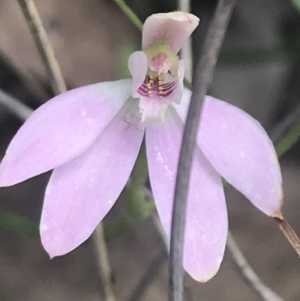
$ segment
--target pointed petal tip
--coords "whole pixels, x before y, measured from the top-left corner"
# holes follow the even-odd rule
[[[65,255],[70,252],[73,251],[74,247],[72,249],[72,245],[71,247],[67,244],[67,240],[62,239],[62,237],[58,237],[58,235],[55,236],[57,237],[52,237],[48,234],[50,236],[44,237],[46,236],[41,230],[41,242],[44,249],[47,253],[50,259],[51,260],[56,257],[62,256]]]
[[[282,214],[282,209],[281,206],[278,210],[271,214],[270,215],[271,217],[276,219],[283,220],[284,220],[283,213]],[[283,203],[283,200],[280,202]]]
[[[70,253],[68,251],[66,252],[60,252],[57,250],[51,249],[53,250],[49,250],[49,248],[47,248],[47,247],[43,245],[44,250],[45,250],[48,255],[50,260],[52,260],[56,257],[62,256],[68,254],[66,253]]]

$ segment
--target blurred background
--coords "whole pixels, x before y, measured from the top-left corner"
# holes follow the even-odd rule
[[[291,0],[240,0],[234,11],[209,93],[244,109],[260,121],[269,133],[274,133],[274,129],[292,112],[299,112],[300,102],[300,11]],[[95,250],[91,242],[86,243],[68,255],[50,260],[40,243],[38,229],[43,197],[49,173],[13,187],[0,189],[0,301],[57,301],[101,300],[101,287],[96,263]],[[123,14],[112,0],[34,0],[37,6],[63,72],[68,88],[72,88],[97,82],[122,78],[128,76],[127,59],[132,52],[140,47],[141,34]],[[163,241],[151,217],[145,218],[137,226],[125,227],[119,231],[109,231],[118,221],[126,205],[126,195],[123,195],[105,221],[107,235],[113,285],[118,300],[167,300],[167,257],[162,255]],[[235,190],[228,188],[226,192],[228,203],[230,228],[248,260],[263,281],[288,301],[300,301],[300,260],[280,232],[275,222],[258,211]],[[47,76],[24,18],[16,0],[0,0],[0,89],[13,95],[32,108],[36,108],[53,96]],[[243,281],[227,253],[218,275],[206,284],[196,283],[187,276],[186,282],[189,289],[190,299],[203,301],[222,300],[256,301],[260,300]],[[285,198],[284,209],[285,215],[296,231],[300,234],[300,144],[298,143],[279,160],[282,168]],[[216,5],[216,0],[193,0],[192,12],[202,19],[200,25],[193,35],[194,62],[198,57],[206,31]],[[176,10],[176,2],[172,0],[127,0],[130,6],[143,21],[152,13]],[[2,158],[9,142],[22,123],[0,105],[0,157]],[[133,296],[134,289],[150,268],[154,271],[154,280],[148,285],[140,299]],[[294,116],[295,121],[300,120],[300,114]]]

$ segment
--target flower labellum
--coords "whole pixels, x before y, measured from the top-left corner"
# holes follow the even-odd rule
[[[10,144],[0,166],[0,186],[13,185],[50,170],[54,169],[46,190],[40,226],[41,239],[44,247],[51,257],[62,255],[72,251],[86,240],[112,207],[126,184],[138,155],[144,135],[146,135],[146,147],[151,185],[159,216],[166,233],[170,234],[173,197],[180,147],[191,92],[183,87],[184,63],[176,55],[184,43],[198,25],[199,19],[193,15],[182,11],[163,14],[154,14],[147,19],[143,27],[142,50],[133,53],[127,62],[133,79],[100,83],[72,90],[53,98],[34,112],[15,135]],[[204,102],[189,187],[184,247],[184,267],[194,279],[204,282],[213,277],[218,270],[224,255],[228,224],[224,192],[221,176],[248,198],[256,207],[269,216],[281,218],[282,182],[280,169],[273,145],[261,125],[249,115],[236,107],[207,95]]]

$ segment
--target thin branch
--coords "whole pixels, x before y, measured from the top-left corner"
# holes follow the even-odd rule
[[[300,104],[299,104],[294,108],[292,109],[290,113],[285,116],[274,128],[271,132],[270,137],[274,144],[277,144],[285,135],[287,130],[289,130],[295,123],[295,121],[300,119]],[[298,136],[296,136],[296,141],[298,140]]]
[[[241,251],[237,245],[231,233],[228,233],[227,243],[228,249],[231,255],[232,259],[236,266],[242,277],[249,285],[258,295],[262,301],[285,301],[280,297],[273,291],[263,283],[250,266],[243,255]]]
[[[124,0],[114,0],[114,1],[119,7],[123,12],[132,22],[138,29],[142,30],[143,26],[143,24],[138,17],[125,2]]]
[[[40,16],[34,3],[32,0],[18,0],[20,6],[22,10],[35,42],[40,55],[42,59],[48,73],[51,79],[55,94],[58,94],[66,91],[67,90],[65,82],[62,75],[61,70],[57,61],[55,57],[55,54],[42,23]]]
[[[146,290],[153,281],[162,268],[168,257],[168,254],[164,245],[162,244],[161,250],[160,250],[151,263],[149,267],[145,273],[141,278],[138,284],[133,291],[128,300],[129,301],[139,301]]]
[[[182,301],[183,297],[183,269],[182,265],[183,257],[183,245],[185,221],[187,196],[193,154],[196,142],[195,142],[201,111],[203,100],[211,80],[230,17],[236,0],[220,0],[217,7],[212,23],[209,28],[208,35],[205,41],[203,53],[201,59],[197,65],[195,76],[195,82],[188,113],[187,120],[184,131],[176,181],[173,210],[172,221],[170,251],[169,280],[169,301]]]
[[[193,63],[192,56],[192,40],[190,36],[187,41],[185,43],[181,50],[181,56],[184,61],[185,67],[185,78],[190,81],[192,80]],[[190,12],[191,7],[190,2],[190,0],[179,0],[178,3],[178,7],[180,11]]]
[[[276,216],[275,221],[277,222],[280,229],[290,244],[299,256],[300,256],[300,240],[296,233],[288,222],[282,218],[277,218]]]
[[[283,156],[299,139],[300,135],[300,121],[297,122],[297,123],[293,125],[293,126],[286,135],[282,138],[280,140],[276,145],[276,150],[278,158],[279,157]]]
[[[27,119],[32,112],[32,110],[27,106],[22,103],[14,97],[11,95],[2,90],[0,90],[0,105],[4,107],[9,113],[11,113],[19,119],[23,121]]]
[[[101,222],[96,228],[92,236],[94,243],[96,251],[96,255],[98,264],[98,269],[100,277],[102,281],[103,287],[104,300],[109,301],[115,301],[112,284],[111,281],[111,270],[110,268],[108,255],[106,245],[104,238],[103,226],[102,226]]]

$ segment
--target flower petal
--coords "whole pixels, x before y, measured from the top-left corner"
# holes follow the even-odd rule
[[[182,60],[180,60],[178,66],[178,81],[176,87],[172,93],[167,97],[166,98],[168,101],[168,103],[174,102],[174,103],[178,104],[181,102],[183,94],[184,86],[184,81],[185,68],[184,61]]]
[[[8,186],[18,183],[54,168],[76,157],[89,148],[108,123],[114,117],[130,96],[131,80],[120,80],[120,81],[100,83],[72,90],[66,93],[59,95],[37,109],[27,120],[17,133],[11,142],[8,148],[5,156],[0,166],[0,186]]]
[[[72,251],[89,237],[97,225],[109,211],[117,199],[125,185],[131,172],[138,154],[143,137],[144,129],[139,121],[137,103],[130,100],[109,124],[91,147],[83,154],[71,161],[55,169],[50,180],[46,191],[40,227],[42,244],[51,257],[62,255]]]
[[[191,276],[198,281],[205,282],[214,276],[218,270],[224,254],[227,234],[227,212],[221,178],[212,167],[198,148],[195,154],[192,170],[188,198],[188,204],[186,222],[184,253],[184,267]],[[146,134],[146,146],[151,185],[160,218],[167,234],[170,235],[172,206],[176,174],[183,129],[183,123],[171,106],[166,113],[166,121],[162,124],[151,124],[147,127]]]
[[[142,49],[152,45],[159,41],[164,41],[168,43],[172,51],[176,53],[180,50],[185,42],[199,24],[199,18],[191,14],[184,12],[178,12],[164,13],[154,14],[147,18],[145,22],[143,27],[142,44]]]
[[[142,117],[142,122],[146,123],[155,122],[163,122],[166,109],[168,108],[168,104],[166,103],[165,99],[156,97],[151,97],[140,96],[139,105]]]
[[[132,97],[137,98],[141,97],[140,96],[140,95],[137,91],[143,83],[145,80],[148,68],[148,60],[146,54],[142,51],[136,51],[130,55],[128,62],[128,66],[130,73],[131,73],[133,82],[132,83]]]
[[[226,102],[207,96],[204,103],[198,138],[198,143],[204,154],[215,169],[233,186],[243,194],[258,208],[267,215],[279,217],[283,197],[282,186],[282,179],[279,164],[273,144],[260,124],[255,119],[245,112],[238,108]],[[191,94],[190,90],[185,90],[182,104],[178,106],[174,106],[185,121],[188,104]]]

